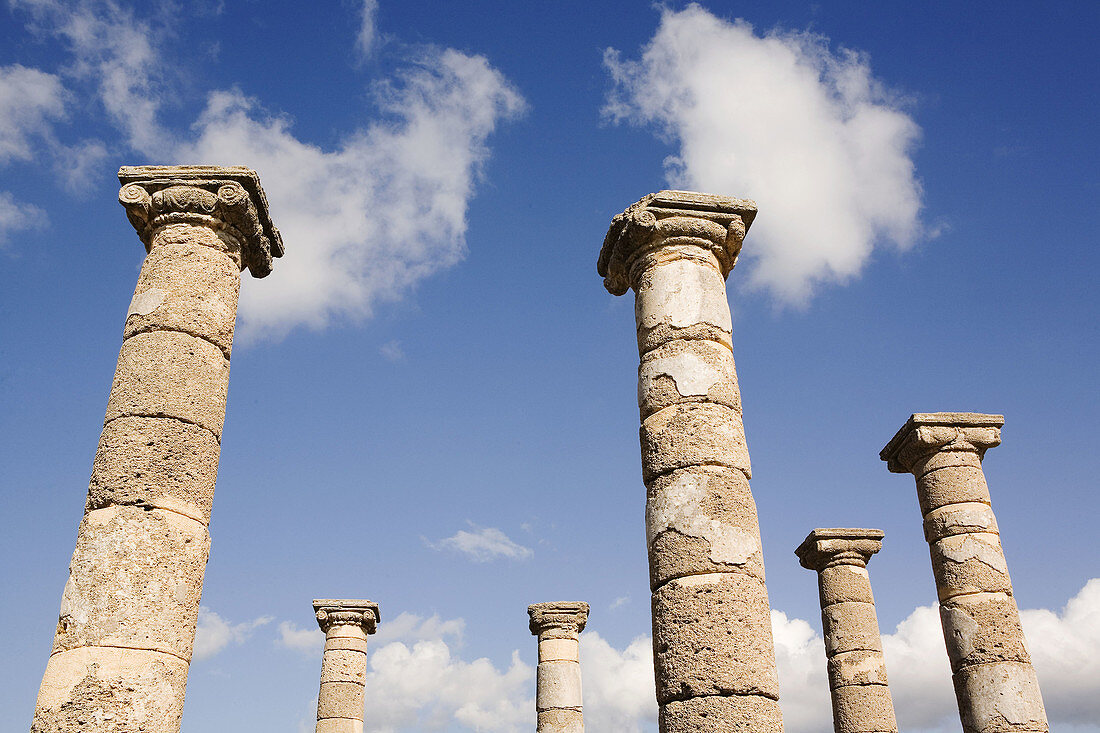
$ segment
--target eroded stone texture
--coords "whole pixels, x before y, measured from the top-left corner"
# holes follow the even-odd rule
[[[317,733],[348,733],[352,731],[362,731],[364,718],[364,689],[367,664],[367,636],[374,633],[381,620],[377,604],[367,600],[335,599],[317,599],[312,602],[319,627],[327,636],[322,660],[316,729]]]
[[[545,602],[528,606],[529,629],[538,639],[538,664],[536,672],[536,690],[537,732],[542,733],[583,733],[583,710],[579,648],[579,635],[586,625],[589,611],[589,604],[581,602]]]
[[[751,469],[742,420],[741,401],[732,351],[732,324],[724,282],[735,263],[756,211],[754,202],[684,191],[664,191],[646,196],[612,220],[597,266],[608,290],[617,296],[633,288],[640,360],[638,394],[643,477],[648,488],[646,514],[653,606],[654,644],[661,731],[717,730],[779,730],[782,726],[775,699],[778,694],[758,522],[748,482]]]
[[[270,272],[272,258],[282,255],[281,237],[271,223],[256,174],[248,169],[199,166],[122,168],[119,199],[148,251],[131,304],[82,521],[64,594],[51,659],[44,674],[33,730],[60,733],[95,730],[153,733],[178,731],[209,543],[209,522],[225,409],[231,347],[241,268],[246,266],[259,278]]]
[[[892,733],[897,731],[870,582],[866,567],[871,557],[881,549],[883,532],[875,529],[819,529],[812,531],[795,551],[803,567],[817,571],[835,731],[839,733]]]
[[[893,472],[914,474],[940,602],[941,620],[965,733],[1047,732],[1048,728],[1042,699],[1022,631],[996,521],[990,505],[989,492],[981,465],[986,450],[999,444],[1003,416],[971,413],[915,413],[879,454]]]

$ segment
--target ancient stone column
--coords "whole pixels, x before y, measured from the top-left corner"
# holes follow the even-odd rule
[[[322,665],[316,728],[316,733],[362,733],[364,722],[364,689],[367,666],[367,636],[374,633],[381,620],[377,604],[367,600],[318,599],[312,602],[319,626],[326,636]]]
[[[914,474],[940,602],[941,619],[964,733],[1048,732],[1044,704],[1024,638],[981,461],[987,449],[999,445],[1003,416],[971,413],[913,414],[880,454],[891,472]]]
[[[662,733],[744,730],[765,733],[783,730],[756,508],[749,487],[750,469],[732,349],[732,323],[724,285],[757,209],[754,202],[693,192],[664,191],[646,196],[613,219],[599,256],[598,269],[609,292],[620,295],[633,288],[640,359],[638,393],[641,422],[642,473],[647,489],[646,519],[651,581],[656,684]]]
[[[818,529],[812,531],[795,551],[803,567],[817,571],[835,733],[897,733],[897,726],[888,685],[877,618],[866,565],[873,554],[879,551],[884,532],[874,529]]]
[[[538,639],[538,658],[536,690],[537,733],[584,733],[582,706],[581,675],[579,660],[579,635],[586,625],[590,605],[582,602],[550,602],[529,605],[529,629]]]
[[[39,692],[32,730],[36,733],[116,732],[175,733],[179,727],[209,544],[208,526],[218,461],[241,271],[247,267],[256,278],[266,276],[284,247],[269,217],[266,200],[255,172],[241,167],[122,167],[119,198],[147,251],[125,322],[124,337],[92,472],[86,507],[63,596],[53,648]]]

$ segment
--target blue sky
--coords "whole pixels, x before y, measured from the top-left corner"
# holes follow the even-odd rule
[[[814,580],[791,553],[814,526],[871,526],[886,530],[884,549],[870,565],[900,725],[911,732],[958,730],[933,603],[935,594],[911,478],[889,474],[876,454],[912,411],[963,410],[1005,413],[1004,442],[984,465],[1051,721],[1059,731],[1100,732],[1100,579],[1097,541],[1097,299],[1097,10],[1091,5],[827,3],[604,3],[406,2],[126,4],[16,0],[0,9],[0,415],[3,581],[0,716],[4,729],[27,728],[45,663],[142,248],[116,201],[118,165],[154,162],[246,164],[258,169],[288,252],[269,279],[244,282],[196,660],[192,665],[183,730],[311,731],[320,659],[310,602],[313,597],[371,597],[383,608],[368,691],[367,730],[515,731],[532,727],[534,643],[525,626],[528,602],[580,598],[594,607],[582,652],[591,730],[655,731],[648,651],[649,611],[637,426],[632,298],[608,296],[594,269],[609,218],[646,193],[677,184],[758,200],[761,212],[728,285],[740,382],[776,630],[784,708],[790,733],[831,731]]]

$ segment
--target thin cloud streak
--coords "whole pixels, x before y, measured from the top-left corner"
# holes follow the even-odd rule
[[[515,542],[499,529],[490,527],[480,527],[469,521],[471,531],[460,530],[454,535],[434,543],[425,540],[430,547],[437,550],[448,550],[457,552],[476,562],[487,562],[500,558],[519,560],[530,558],[534,554],[531,549]]]

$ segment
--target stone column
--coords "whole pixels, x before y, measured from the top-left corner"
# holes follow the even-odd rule
[[[1048,732],[1044,703],[1024,638],[981,461],[987,449],[999,445],[1003,416],[971,413],[913,414],[880,454],[891,472],[914,474],[940,602],[941,619],[954,682],[964,733]]]
[[[584,728],[582,708],[581,675],[579,660],[579,635],[586,625],[590,605],[582,602],[550,602],[530,605],[528,609],[530,632],[538,637],[538,655],[536,701],[538,733],[583,733]]]
[[[888,685],[877,618],[866,565],[873,554],[879,551],[884,532],[874,529],[814,529],[795,551],[803,567],[817,571],[835,733],[897,733],[897,726]]]
[[[640,360],[638,393],[641,423],[642,474],[647,488],[646,518],[651,580],[656,687],[662,733],[746,730],[768,733],[782,730],[776,669],[756,508],[748,485],[751,471],[742,422],[740,398],[732,351],[732,323],[724,285],[757,209],[754,202],[693,192],[664,191],[646,196],[613,219],[599,256],[598,269],[609,292],[620,295],[633,288]]]
[[[317,733],[362,733],[364,722],[364,690],[367,665],[367,636],[374,633],[381,620],[377,604],[367,600],[318,599],[312,602],[319,626],[326,636],[322,664],[316,728]]]
[[[39,691],[32,732],[173,733],[179,730],[209,542],[208,530],[226,401],[230,358],[241,272],[246,266],[256,278],[266,276],[283,249],[255,172],[241,167],[122,167],[119,198],[147,251],[124,327],[124,336],[91,477],[86,506],[63,596],[53,647]]]

